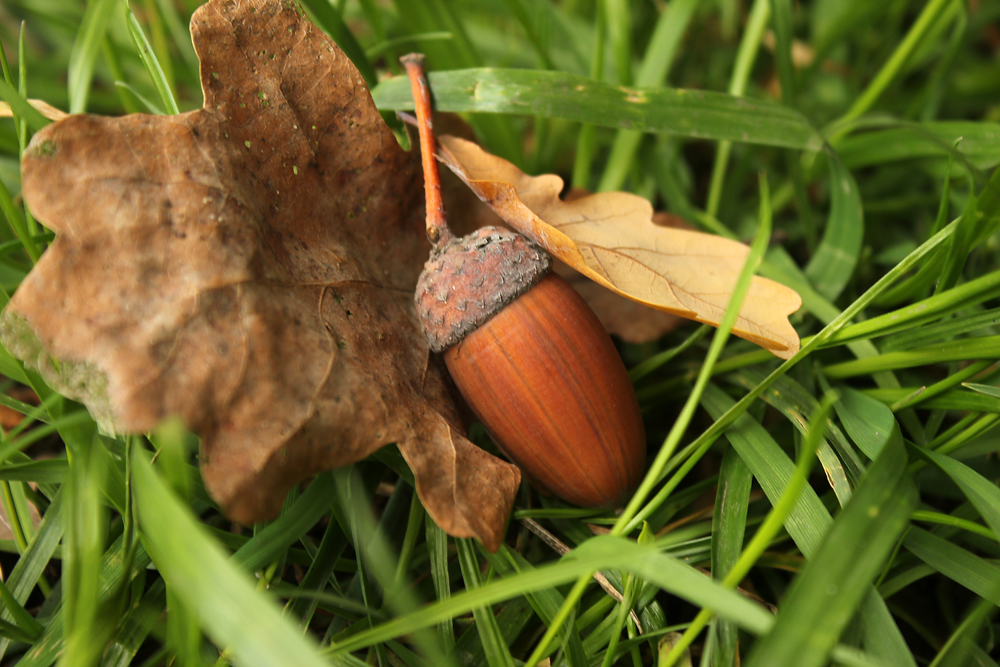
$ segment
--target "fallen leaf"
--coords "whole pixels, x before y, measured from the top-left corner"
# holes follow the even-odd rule
[[[291,3],[262,0],[211,0],[192,16],[192,34],[201,65],[204,108],[176,116],[71,116],[36,133],[22,161],[23,193],[35,216],[58,235],[13,297],[0,322],[0,337],[11,352],[39,371],[54,389],[83,402],[104,428],[120,432],[147,432],[169,415],[179,415],[201,438],[201,468],[208,490],[232,519],[246,523],[276,515],[287,489],[302,479],[361,459],[394,441],[415,473],[418,494],[434,520],[451,535],[479,538],[489,550],[498,549],[520,477],[517,468],[485,453],[463,437],[443,365],[429,354],[412,305],[415,282],[430,249],[425,238],[419,157],[403,152],[375,108],[363,80],[346,56]]]
[[[625,192],[597,193],[567,203],[558,198],[564,183],[557,175],[528,176],[506,161],[487,153],[475,144],[455,137],[441,136],[439,157],[509,224],[547,249],[550,253],[595,282],[638,302],[682,317],[716,325],[721,319],[749,249],[741,243],[708,234],[654,225],[652,205],[643,198]],[[799,337],[787,318],[801,306],[801,299],[795,291],[763,277],[754,278],[732,333],[758,344],[781,358],[791,358],[799,349]]]
[[[609,290],[564,264],[559,263],[554,266],[553,270],[558,273],[580,294],[597,316],[608,333],[615,336],[628,343],[639,344],[655,340],[676,329],[687,320],[667,312],[654,309]]]
[[[642,343],[655,340],[676,329],[686,321],[672,314],[651,308],[620,295],[590,280],[565,264],[557,261],[552,269],[563,277],[584,299],[610,334],[614,335],[629,343]],[[462,181],[448,169],[441,172],[442,194],[449,217],[449,226],[456,236],[463,236],[485,226],[510,227]],[[434,125],[436,129],[444,127],[453,135],[457,124],[452,114],[434,114]],[[678,226],[683,227],[687,224],[680,219],[665,213],[655,213],[653,218],[657,225]],[[571,190],[567,195],[567,199],[583,197],[588,192]]]
[[[671,313],[653,308],[608,289],[592,280],[560,261],[555,261],[553,270],[560,274],[584,299],[595,313],[608,332],[629,343],[639,344],[655,340],[676,329],[687,321]],[[685,220],[668,213],[656,211],[651,218],[656,225],[687,229],[693,229]],[[572,188],[565,194],[564,201],[572,201],[591,195],[587,190]]]

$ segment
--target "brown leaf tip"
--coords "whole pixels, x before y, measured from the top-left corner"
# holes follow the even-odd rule
[[[464,237],[451,241],[433,250],[416,285],[415,302],[425,336],[431,349],[438,353],[452,347],[541,280],[551,268],[551,257],[538,245],[521,235],[505,229],[485,227]]]

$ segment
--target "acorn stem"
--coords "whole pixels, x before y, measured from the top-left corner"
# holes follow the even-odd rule
[[[425,55],[416,53],[412,53],[399,58],[408,74],[415,103],[425,189],[427,237],[434,246],[442,245],[455,238],[447,225],[442,197],[440,176],[436,159],[436,141],[432,125],[430,92],[424,70]]]

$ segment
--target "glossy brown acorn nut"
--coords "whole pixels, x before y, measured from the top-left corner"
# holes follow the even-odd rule
[[[623,363],[603,326],[581,297],[561,278],[549,272],[551,260],[545,252],[521,235],[501,229],[484,228],[464,238],[453,240],[433,251],[417,286],[416,302],[431,349],[444,353],[446,364],[464,398],[498,444],[540,490],[583,507],[615,507],[624,502],[641,480],[645,459],[645,435],[637,400]]]

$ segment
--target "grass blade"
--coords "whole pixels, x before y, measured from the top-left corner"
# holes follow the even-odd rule
[[[785,598],[773,630],[753,647],[747,663],[748,667],[767,666],[819,667],[827,662],[828,655],[855,612],[857,605],[867,593],[899,537],[907,527],[910,514],[917,504],[917,490],[907,471],[907,460],[899,427],[894,425],[891,436],[857,488],[852,499],[838,516],[824,538],[822,544],[793,583]]]
[[[998,539],[1000,539],[1000,489],[993,483],[966,465],[950,457],[926,449],[916,448],[918,455],[938,467],[954,481],[990,527]]]
[[[338,494],[330,473],[323,473],[296,499],[293,505],[278,518],[259,531],[232,556],[232,562],[250,573],[268,564],[278,557],[297,541],[327,513]]]
[[[347,546],[347,541],[336,521],[330,521],[326,529],[312,561],[297,590],[300,594],[308,592],[321,593],[326,586],[334,570],[337,561]],[[299,619],[304,627],[308,627],[309,623],[316,608],[317,600],[316,596],[308,596],[303,594],[290,601],[286,609],[291,616]]]
[[[848,434],[861,451],[870,459],[875,460],[889,440],[895,427],[895,419],[885,405],[850,387],[839,388],[842,393],[841,399],[835,406],[836,411]]]
[[[921,326],[959,310],[964,307],[983,302],[1000,294],[1000,275],[994,272],[982,276],[944,292],[916,302],[910,305],[846,327],[830,338],[828,345],[839,344],[854,340],[888,335],[907,330],[907,341],[912,337],[916,341],[921,340],[923,336],[935,336],[948,337],[950,324],[944,322],[937,328],[925,327]],[[915,343],[906,347],[915,347],[920,343]],[[908,331],[921,327],[912,334]],[[955,334],[964,332],[958,329]],[[903,346],[894,345],[897,349]]]
[[[910,552],[942,574],[963,586],[979,596],[1000,606],[1000,567],[932,533],[913,526],[907,534],[904,545]]]
[[[762,37],[769,18],[771,6],[770,0],[754,0],[740,43],[728,88],[728,93],[741,98],[745,92],[752,68],[761,44]],[[727,140],[719,143],[716,150],[705,209],[707,214],[713,217],[717,216],[724,181],[733,144]]]
[[[827,153],[829,159],[830,175],[831,208],[823,237],[816,252],[805,269],[806,274],[818,292],[833,302],[841,293],[852,277],[861,251],[864,234],[864,217],[859,188],[849,170],[844,167],[839,157],[831,151]]]
[[[448,535],[428,518],[426,529],[430,561],[431,573],[437,600],[445,600],[451,597],[451,590],[448,566]],[[455,644],[455,640],[452,619],[448,617],[441,620],[438,624],[438,635],[443,649],[446,653],[451,651]]]
[[[901,75],[909,59],[934,25],[939,16],[952,4],[950,0],[930,0],[903,40],[869,84],[865,91],[858,97],[837,123],[840,124],[856,119],[869,110],[895,79]],[[843,136],[844,130],[838,130],[829,140],[835,145]]]
[[[1000,358],[1000,336],[986,336],[976,338],[962,339],[903,351],[891,352],[868,358],[834,364],[824,368],[824,374],[829,378],[846,378],[888,370],[921,366],[942,362],[993,359]]]
[[[899,123],[899,127],[891,127],[853,134],[841,142],[837,150],[846,168],[855,169],[895,162],[952,156],[961,162],[971,165],[974,170],[989,169],[1000,164],[1000,124],[989,122],[954,121],[933,121],[919,124]]]
[[[37,132],[47,125],[52,122],[33,106],[11,85],[2,79],[0,79],[0,98],[10,106],[13,113],[17,115],[20,119],[26,121],[31,130]]]
[[[408,615],[399,617],[344,640],[334,649],[338,653],[356,650],[434,625],[444,619],[470,612],[477,606],[486,606],[542,588],[546,588],[577,580],[580,576],[594,571],[615,569],[629,571],[664,589],[719,611],[720,615],[737,622],[741,627],[754,632],[765,632],[771,622],[768,612],[736,593],[722,588],[693,568],[660,553],[655,545],[641,546],[623,538],[601,536],[590,540],[573,553],[573,557],[485,584],[480,589],[464,591]]]
[[[169,83],[160,64],[139,23],[126,2],[125,7],[125,18],[128,29],[140,59],[152,81],[168,114],[179,114],[179,109]]]
[[[440,111],[536,115],[598,125],[703,139],[728,140],[806,150],[819,150],[822,141],[807,120],[797,111],[771,102],[738,97],[715,92],[675,89],[630,89],[561,72],[501,69],[472,69],[430,72],[429,81],[434,93],[436,109]],[[413,104],[409,84],[402,76],[383,81],[371,93],[381,110],[408,110]]]
[[[91,665],[97,661],[114,632],[117,619],[115,614],[101,604],[98,590],[108,514],[103,502],[101,488],[107,473],[102,460],[94,453],[101,445],[95,438],[87,449],[74,451],[67,491],[70,501],[64,514],[66,536],[63,552],[63,587],[66,634],[64,651],[60,657],[60,665]]]
[[[274,602],[256,590],[250,578],[233,566],[223,550],[217,545],[153,470],[144,453],[136,447],[132,460],[135,482],[135,508],[143,540],[155,564],[167,583],[198,618],[206,633],[219,645],[226,648],[240,664],[255,665],[295,664],[307,667],[324,667],[327,663],[319,657],[316,646],[288,619],[283,617]],[[225,611],[233,609],[242,610],[237,617]]]
[[[713,520],[711,570],[714,579],[721,581],[737,562],[743,545],[752,476],[749,469],[733,448],[728,448],[723,456],[719,478],[719,483]],[[713,649],[715,663],[720,667],[730,667],[735,664],[738,648],[738,629],[732,622],[715,619],[715,645]]]
[[[118,0],[91,0],[88,4],[74,42],[72,52],[70,56],[67,85],[70,103],[69,110],[70,114],[82,113],[86,110],[96,61],[112,11]]]
[[[492,667],[514,667],[514,662],[506,642],[493,614],[489,607],[477,606],[472,611],[478,630],[478,636],[483,645],[487,662]],[[474,591],[482,586],[475,546],[470,539],[456,539],[456,545],[466,591]]]
[[[525,597],[534,613],[546,624],[550,624],[558,613],[564,601],[563,596],[554,588],[545,588],[526,594]],[[504,545],[498,555],[486,554],[486,558],[499,575],[505,577],[532,570],[533,566],[517,553]],[[569,624],[564,627],[563,650],[571,667],[583,667],[589,664],[588,655],[575,624]]]
[[[166,603],[165,586],[162,579],[154,582],[139,602],[129,610],[123,619],[119,630],[102,659],[101,667],[126,667],[131,664],[137,653],[152,631],[164,612]]]
[[[635,81],[635,86],[645,88],[658,88],[663,85],[670,68],[674,62],[683,37],[686,31],[698,0],[680,0],[670,3],[661,11]],[[614,139],[602,178],[598,186],[597,191],[608,191],[620,189],[633,163],[643,135],[641,131],[627,130],[620,130]]]
[[[25,609],[16,599],[4,583],[0,580],[0,597],[7,612],[13,617],[15,626],[22,631],[31,640],[37,640],[43,631],[45,627],[40,623],[29,613]]]
[[[776,503],[792,474],[795,466],[760,424],[745,414],[738,418],[726,433],[726,437],[737,450],[772,503]],[[869,589],[862,606],[861,619],[866,645],[876,657],[892,665],[906,665],[912,667],[916,664],[900,632],[883,601],[873,589]],[[806,488],[785,524],[786,529],[808,560],[815,554],[833,521],[821,500],[811,488]],[[713,384],[706,388],[702,404],[717,421],[732,408],[734,402]]]

